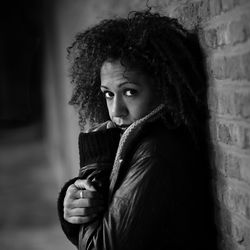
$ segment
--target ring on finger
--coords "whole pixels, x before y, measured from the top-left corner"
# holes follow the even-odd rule
[[[83,196],[83,192],[84,191],[80,190],[80,197],[81,199],[85,196]]]

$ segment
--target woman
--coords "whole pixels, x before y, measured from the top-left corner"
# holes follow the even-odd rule
[[[82,127],[86,127],[86,121],[90,121],[92,129],[79,135],[80,158],[80,175],[66,183],[59,196],[58,205],[59,215],[63,230],[69,239],[80,249],[169,249],[173,250],[192,249],[216,249],[211,197],[210,192],[208,164],[205,139],[205,132],[207,117],[207,108],[205,103],[206,91],[206,79],[202,65],[202,59],[199,46],[195,36],[181,27],[176,20],[147,12],[133,12],[128,17],[106,20],[76,36],[76,40],[69,49],[69,57],[72,61],[71,73],[74,90],[71,103],[79,107],[80,123]]]

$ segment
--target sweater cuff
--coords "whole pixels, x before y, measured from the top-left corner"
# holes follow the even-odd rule
[[[117,149],[119,143],[121,130],[118,128],[111,128],[109,129],[101,130],[88,133],[80,133],[78,142],[79,146],[80,164],[81,168],[88,164],[99,163],[113,163]]]

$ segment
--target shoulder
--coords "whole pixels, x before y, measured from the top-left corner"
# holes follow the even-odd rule
[[[163,159],[167,157],[168,158],[180,156],[180,154],[185,155],[192,155],[195,151],[194,141],[193,141],[189,132],[187,128],[183,127],[179,127],[171,128],[167,127],[161,122],[154,122],[154,123],[146,125],[143,129],[141,133],[135,140],[131,146],[133,153],[132,153],[134,158],[150,157],[154,157]]]

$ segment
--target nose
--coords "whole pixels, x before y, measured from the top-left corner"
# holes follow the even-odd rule
[[[115,96],[115,98],[113,100],[111,110],[111,116],[113,117],[122,118],[126,117],[127,113],[128,115],[128,109],[127,111],[126,105],[121,97],[117,96]]]

